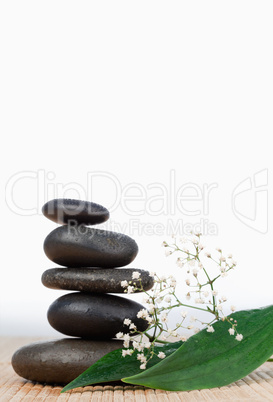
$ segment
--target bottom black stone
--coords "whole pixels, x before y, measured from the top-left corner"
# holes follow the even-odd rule
[[[50,384],[66,384],[73,380],[89,367],[106,354],[123,346],[122,341],[115,340],[103,341],[98,341],[66,338],[64,339],[42,342],[38,342],[27,345],[17,350],[12,357],[12,364],[13,368],[18,375],[28,380]]]

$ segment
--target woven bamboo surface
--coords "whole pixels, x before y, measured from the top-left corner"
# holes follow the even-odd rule
[[[44,385],[27,381],[16,375],[11,366],[10,360],[13,352],[19,347],[34,341],[40,340],[42,338],[0,338],[0,365],[1,369],[0,382],[0,402],[8,401],[17,402],[22,401],[26,402],[39,401],[45,401],[49,402],[62,401],[72,402],[85,401],[99,402],[103,401],[116,402],[132,402],[136,401],[143,402],[151,402],[158,401],[162,402],[197,401],[273,401],[273,363],[266,363],[254,372],[242,380],[225,387],[198,391],[182,392],[169,392],[144,388],[136,386],[90,386],[70,391],[64,394],[60,394],[61,387],[44,386]]]

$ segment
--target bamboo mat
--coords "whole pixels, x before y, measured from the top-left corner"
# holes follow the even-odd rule
[[[90,386],[70,391],[64,394],[60,394],[61,387],[44,386],[44,385],[27,381],[16,375],[11,366],[10,359],[14,351],[19,347],[34,341],[41,340],[41,338],[10,338],[0,338],[0,367],[1,371],[0,382],[0,402],[17,402],[22,401],[26,402],[39,401],[56,402],[54,401],[71,402],[85,401],[92,402],[132,402],[136,401],[143,402],[173,402],[188,401],[192,402],[199,401],[273,401],[273,363],[266,363],[254,372],[242,380],[236,382],[229,386],[207,390],[184,392],[170,392],[150,389],[137,386]]]

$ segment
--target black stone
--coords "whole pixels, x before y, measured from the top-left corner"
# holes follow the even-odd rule
[[[122,341],[115,340],[101,341],[74,339],[67,338],[58,340],[43,342],[38,342],[22,347],[15,352],[12,358],[12,364],[13,368],[18,375],[28,380],[51,384],[66,384],[74,379],[98,360],[106,354],[114,350],[122,347]]]
[[[49,269],[44,272],[42,276],[42,282],[44,286],[53,289],[58,289],[75,290],[84,292],[103,293],[124,293],[125,288],[121,286],[121,281],[127,280],[127,282],[132,281],[138,287],[142,286],[146,291],[152,288],[154,281],[152,277],[150,276],[148,271],[133,268],[129,269],[124,268],[118,269],[103,269],[81,268],[56,268],[52,269]],[[141,274],[140,280],[132,280],[132,273],[136,271]]]
[[[83,293],[78,292],[64,295],[53,302],[49,308],[48,313],[48,320],[52,327],[65,335],[85,338],[108,339],[114,338],[117,332],[128,333],[129,327],[123,324],[124,318],[129,318],[136,325],[139,330],[143,331],[147,329],[148,325],[147,321],[141,318],[137,318],[137,313],[144,307],[140,304],[130,299],[107,294]]]
[[[53,221],[60,224],[68,224],[70,220],[79,223],[77,224],[82,224],[91,225],[101,223],[106,221],[109,217],[109,211],[104,207],[98,204],[92,202],[76,200],[72,199],[53,199],[45,204],[42,209],[44,216]]]
[[[135,241],[128,236],[119,233],[91,228],[82,225],[78,226],[65,225],[57,228],[50,233],[46,238],[44,242],[44,251],[48,258],[57,264],[64,266],[75,267],[92,267],[113,268],[127,265],[133,261],[138,252],[138,247]]]

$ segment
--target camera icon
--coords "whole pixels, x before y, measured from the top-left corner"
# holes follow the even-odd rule
[[[232,209],[234,214],[242,223],[256,231],[265,234],[268,230],[268,169],[263,169],[253,175],[253,178],[249,177],[239,183],[232,192]]]

